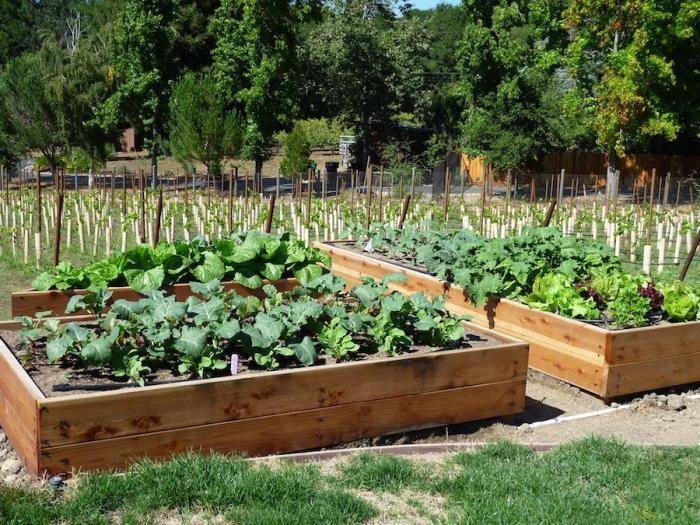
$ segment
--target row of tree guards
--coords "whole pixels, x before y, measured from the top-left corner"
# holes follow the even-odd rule
[[[128,197],[139,203],[138,242],[159,243],[165,191],[184,197],[185,208],[190,207],[190,194],[200,188],[200,199],[206,198],[206,207],[211,205],[213,191],[219,199],[227,194],[228,209],[227,228],[232,229],[234,201],[240,200],[244,212],[250,209],[254,193],[262,190],[261,185],[255,188],[249,184],[255,180],[247,175],[239,177],[238,168],[217,177],[205,173],[198,175],[185,173],[184,177],[161,177],[156,194],[152,231],[147,232],[146,205],[147,199],[146,178],[143,171],[137,174],[108,172],[95,175],[93,188],[102,193],[112,208],[120,198],[122,214],[126,214]],[[308,237],[312,219],[312,196],[316,193],[314,186],[320,185],[320,199],[325,202],[333,194],[346,198],[352,210],[361,199],[365,200],[366,210],[364,226],[369,227],[372,222],[384,223],[384,197],[390,202],[396,197],[402,202],[399,214],[391,221],[400,227],[404,224],[416,186],[416,171],[412,171],[409,188],[404,188],[404,178],[386,172],[382,165],[376,170],[369,162],[364,172],[353,171],[337,177],[334,188],[329,188],[328,173],[309,172],[294,178],[290,201],[303,211],[306,224],[300,232]],[[659,179],[653,169],[650,184],[632,188],[632,205],[646,204],[646,240],[643,251],[643,271],[651,273],[652,236],[655,208],[668,205],[672,184],[670,173]],[[568,200],[570,206],[576,206],[579,194],[579,178],[570,177],[570,187],[565,187],[566,174],[563,169],[559,174],[548,176],[544,186],[544,195],[550,202],[541,224],[550,225],[556,207]],[[60,168],[52,178],[56,210],[53,259],[55,265],[60,259],[60,250],[64,197],[69,180],[73,178],[73,187],[79,188],[75,174],[70,175]],[[604,196],[599,200],[598,187],[602,185],[597,176],[591,186],[581,183],[584,205],[601,206],[604,214],[608,209],[614,213],[620,205],[619,192],[619,175],[609,184],[605,184]],[[27,170],[14,185],[21,203],[22,189],[35,189],[36,218],[33,222],[36,253],[40,251],[42,224],[42,192],[46,191],[39,171],[34,172],[33,181]],[[484,236],[487,210],[493,206],[493,175],[485,169],[481,183],[477,231]],[[460,176],[462,189],[459,202],[464,202],[464,175],[449,169],[445,171],[442,207],[443,220],[447,218],[453,197],[451,176]],[[524,199],[518,199],[518,180],[508,171],[505,182],[505,216],[513,203],[523,204]],[[271,232],[277,199],[280,194],[280,180],[279,175],[268,200],[263,229]],[[683,280],[700,242],[700,229],[690,246],[679,276]],[[619,253],[620,235],[614,222],[605,226],[608,241]],[[12,186],[8,172],[0,168],[0,178],[8,206]],[[662,260],[667,239],[662,235],[657,235],[656,250]],[[531,180],[530,203],[537,203],[537,184],[534,176]],[[676,254],[674,260],[678,257],[680,230],[675,229]],[[679,203],[680,181],[676,181],[675,202]],[[243,181],[243,188],[239,193],[239,183]],[[637,241],[632,234],[631,246]],[[692,185],[690,195],[692,203]]]

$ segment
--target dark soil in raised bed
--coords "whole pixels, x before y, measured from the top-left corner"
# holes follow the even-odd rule
[[[100,391],[109,391],[138,386],[111,375],[107,369],[100,368],[84,369],[78,360],[73,363],[50,364],[45,356],[45,347],[42,343],[36,349],[26,350],[20,348],[20,336],[18,331],[0,330],[0,337],[23,365],[32,379],[47,397],[55,397]],[[467,332],[463,341],[448,348],[434,348],[426,346],[415,346],[403,354],[421,355],[439,351],[459,349],[492,347],[504,343],[501,339],[479,332]],[[188,381],[200,378],[192,376],[181,376],[168,369],[159,369],[147,378],[147,386]],[[240,356],[236,375],[244,375],[266,371],[256,366],[254,362]],[[391,357],[378,353],[366,353],[359,350],[350,362],[372,360],[391,359]],[[318,365],[338,363],[335,359],[326,356],[319,356]],[[294,364],[286,366],[282,365],[277,370],[304,368],[302,365]],[[215,377],[224,377],[231,374],[228,367],[225,372]]]

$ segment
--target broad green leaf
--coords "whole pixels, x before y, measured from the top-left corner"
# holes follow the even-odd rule
[[[113,343],[110,339],[104,337],[96,339],[81,349],[81,356],[86,365],[99,366],[104,366],[109,364],[111,360],[112,354],[111,348]]]
[[[315,363],[317,356],[316,350],[314,344],[308,336],[303,339],[301,343],[291,345],[298,360],[304,365],[309,366]]]
[[[266,262],[261,272],[264,277],[269,280],[273,281],[281,279],[285,268],[283,264],[275,264],[268,262]]]
[[[299,282],[302,286],[306,286],[318,278],[323,274],[323,269],[318,265],[314,263],[309,263],[301,268],[294,271],[294,276]]]
[[[55,286],[56,282],[56,278],[48,272],[43,272],[32,281],[32,287],[39,291],[47,291],[51,289]]]
[[[225,274],[226,270],[223,262],[219,256],[211,252],[204,252],[204,261],[192,271],[193,275],[202,283],[207,283],[214,280],[222,280]]]
[[[124,273],[126,279],[129,286],[137,292],[142,293],[151,290],[157,290],[162,286],[165,275],[162,267],[157,267],[145,271],[136,269],[130,270],[126,270]]]
[[[206,346],[207,340],[207,336],[205,331],[199,328],[184,326],[181,331],[180,337],[175,344],[176,350],[195,359],[200,359]]]
[[[47,357],[50,363],[55,363],[64,357],[74,340],[67,336],[63,336],[49,342],[46,347],[46,351]]]

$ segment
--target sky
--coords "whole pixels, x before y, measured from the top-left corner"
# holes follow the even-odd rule
[[[456,5],[461,1],[459,0],[409,0],[415,7],[421,9],[425,9],[434,7],[440,3],[444,3]]]

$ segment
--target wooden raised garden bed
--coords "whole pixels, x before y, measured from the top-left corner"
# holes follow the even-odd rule
[[[141,457],[164,458],[189,450],[231,452],[259,455],[315,448],[367,437],[518,413],[524,408],[528,345],[468,324],[470,332],[488,336],[488,342],[468,348],[267,372],[258,372],[220,378],[53,397],[42,392],[5,343],[0,338],[0,423],[28,470],[35,475],[121,467]],[[16,329],[16,323],[0,323],[0,329]]]
[[[70,316],[64,313],[71,296],[88,294],[88,290],[79,289],[66,291],[53,290],[45,291],[29,290],[11,293],[11,307],[12,317],[23,316],[33,317],[39,312],[51,310],[58,317]],[[120,299],[135,301],[142,297],[139,293],[128,287],[111,287],[106,289],[112,293],[110,303]],[[167,295],[174,295],[178,301],[185,301],[189,296],[193,295],[189,283],[182,283],[162,288]],[[260,298],[265,297],[262,288],[252,289],[231,281],[221,283],[225,290],[233,290],[238,294],[244,296],[254,295]],[[263,284],[272,284],[281,292],[293,290],[299,284],[297,278],[285,278],[275,281],[263,281]],[[86,312],[75,312],[75,316],[84,315]]]
[[[528,342],[530,346],[529,367],[575,385],[605,399],[659,388],[676,386],[700,381],[700,321],[668,324],[623,330],[609,330],[580,321],[532,309],[525,305],[507,299],[492,301],[482,307],[477,307],[467,300],[463,291],[458,285],[451,285],[433,276],[391,261],[384,257],[363,253],[347,240],[315,244],[332,257],[332,272],[343,277],[351,283],[359,282],[364,275],[379,278],[387,274],[402,273],[407,277],[404,283],[391,283],[389,288],[406,293],[423,292],[430,296],[446,294],[446,309],[456,314],[471,314],[475,323]]]

